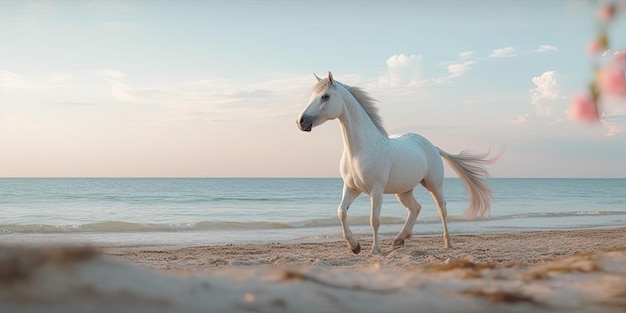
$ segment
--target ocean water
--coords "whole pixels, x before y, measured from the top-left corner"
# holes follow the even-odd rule
[[[0,183],[0,243],[86,243],[109,246],[144,245],[170,245],[175,246],[337,240],[342,240],[341,228],[335,212],[341,198],[342,179],[240,178],[158,179],[153,178],[1,178]],[[455,178],[446,178],[444,185],[448,212],[448,226],[451,234],[568,229],[626,226],[626,179],[491,179],[487,181],[495,193],[490,218],[485,220],[466,220],[461,217],[469,202],[461,181]],[[422,209],[414,228],[414,236],[427,235],[441,235],[441,225],[435,204],[427,192],[420,187],[414,191]],[[380,234],[385,238],[392,238],[401,228],[407,213],[392,195],[385,195],[381,216]],[[348,213],[348,223],[354,233],[371,234],[369,223],[369,198],[362,194],[351,206]]]

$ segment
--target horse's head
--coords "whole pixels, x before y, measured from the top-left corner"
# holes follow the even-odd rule
[[[315,75],[315,76],[318,81],[313,90],[309,103],[299,117],[297,121],[298,127],[303,131],[310,132],[313,127],[323,124],[325,121],[334,119],[339,117],[343,112],[344,107],[343,103],[343,99],[336,89],[341,86],[333,78],[332,74],[329,71],[328,78],[321,79]]]

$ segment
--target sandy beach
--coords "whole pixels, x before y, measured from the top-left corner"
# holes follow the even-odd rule
[[[7,312],[370,312],[626,312],[626,228],[470,235],[453,235],[454,249],[444,250],[440,236],[412,238],[404,247],[392,250],[388,239],[381,255],[352,254],[342,242],[207,246],[177,248],[165,247],[0,246],[0,312]],[[369,236],[359,236],[364,246]]]
[[[390,269],[410,269],[429,264],[440,264],[454,260],[462,260],[478,263],[505,265],[513,263],[524,266],[544,263],[561,259],[576,254],[626,247],[626,228],[616,229],[594,229],[484,234],[453,234],[452,239],[453,249],[444,249],[442,236],[420,236],[407,240],[404,247],[392,249],[392,238],[381,241],[382,255],[370,255],[371,239],[370,234],[362,234],[357,237],[363,249],[357,256],[349,250],[343,240],[317,243],[281,243],[238,245],[199,246],[179,248],[163,247],[127,247],[103,248],[104,253],[115,258],[161,270],[180,272],[194,272],[209,271],[229,267],[274,266],[315,267],[329,269],[349,269],[358,270],[379,267]]]

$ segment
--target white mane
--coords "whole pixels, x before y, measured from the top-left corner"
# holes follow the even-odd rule
[[[337,84],[339,84],[349,91],[352,95],[363,108],[374,124],[383,134],[387,136],[388,134],[384,128],[382,118],[379,113],[379,109],[375,105],[376,100],[359,87],[348,86],[348,85],[334,81]],[[313,88],[314,92],[319,93],[325,92],[328,87],[332,86],[327,77],[319,81]]]

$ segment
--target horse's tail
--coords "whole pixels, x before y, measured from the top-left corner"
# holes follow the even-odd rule
[[[457,155],[450,154],[438,148],[439,153],[449,164],[463,182],[467,193],[470,199],[470,205],[465,213],[465,217],[472,218],[478,216],[482,217],[489,216],[490,210],[490,202],[493,198],[492,192],[490,188],[482,179],[491,177],[485,165],[494,163],[500,158],[504,151],[503,149],[494,157],[488,158],[489,152],[483,154],[475,153],[465,150]]]

